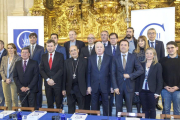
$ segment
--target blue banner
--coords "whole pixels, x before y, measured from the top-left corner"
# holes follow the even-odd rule
[[[36,33],[38,36],[38,29],[14,29],[13,31],[14,39],[14,41],[13,39],[15,46],[16,44],[17,50],[18,55],[21,55],[21,50],[22,48],[30,45],[29,36],[30,33]],[[38,37],[37,39],[37,45],[39,42]]]

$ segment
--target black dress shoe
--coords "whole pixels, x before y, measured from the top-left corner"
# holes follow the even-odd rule
[[[160,105],[156,104],[156,108],[159,110],[162,110],[162,107]]]

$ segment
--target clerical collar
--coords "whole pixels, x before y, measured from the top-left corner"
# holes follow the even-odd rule
[[[77,57],[78,58],[73,58],[73,60],[77,60],[79,58]]]

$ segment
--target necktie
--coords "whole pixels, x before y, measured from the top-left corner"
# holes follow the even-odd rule
[[[52,53],[50,55],[49,64],[50,70],[52,67]]]
[[[1,57],[1,51],[0,53],[0,59]]]
[[[89,55],[91,55],[92,47],[90,47]]]
[[[154,48],[154,42],[151,42],[151,47]]]
[[[31,50],[31,58],[32,58],[34,51],[34,45],[32,45]]]
[[[106,47],[106,43],[104,43],[104,47]]]
[[[23,69],[25,73],[26,67],[26,62],[28,61],[24,61]]]
[[[114,45],[113,47],[113,55],[114,57],[116,53],[116,49]]]
[[[102,63],[101,58],[101,56],[97,56],[99,57],[98,64],[98,69],[100,72],[101,65],[101,61]]]
[[[123,69],[125,69],[126,65],[126,61],[125,56],[127,55],[122,55],[123,57]]]

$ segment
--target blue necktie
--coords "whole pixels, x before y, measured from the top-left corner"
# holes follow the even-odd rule
[[[113,46],[113,56],[115,56],[116,52],[115,46]]]
[[[151,47],[154,48],[154,42],[151,42]]]
[[[0,59],[1,57],[1,51],[0,53]]]

